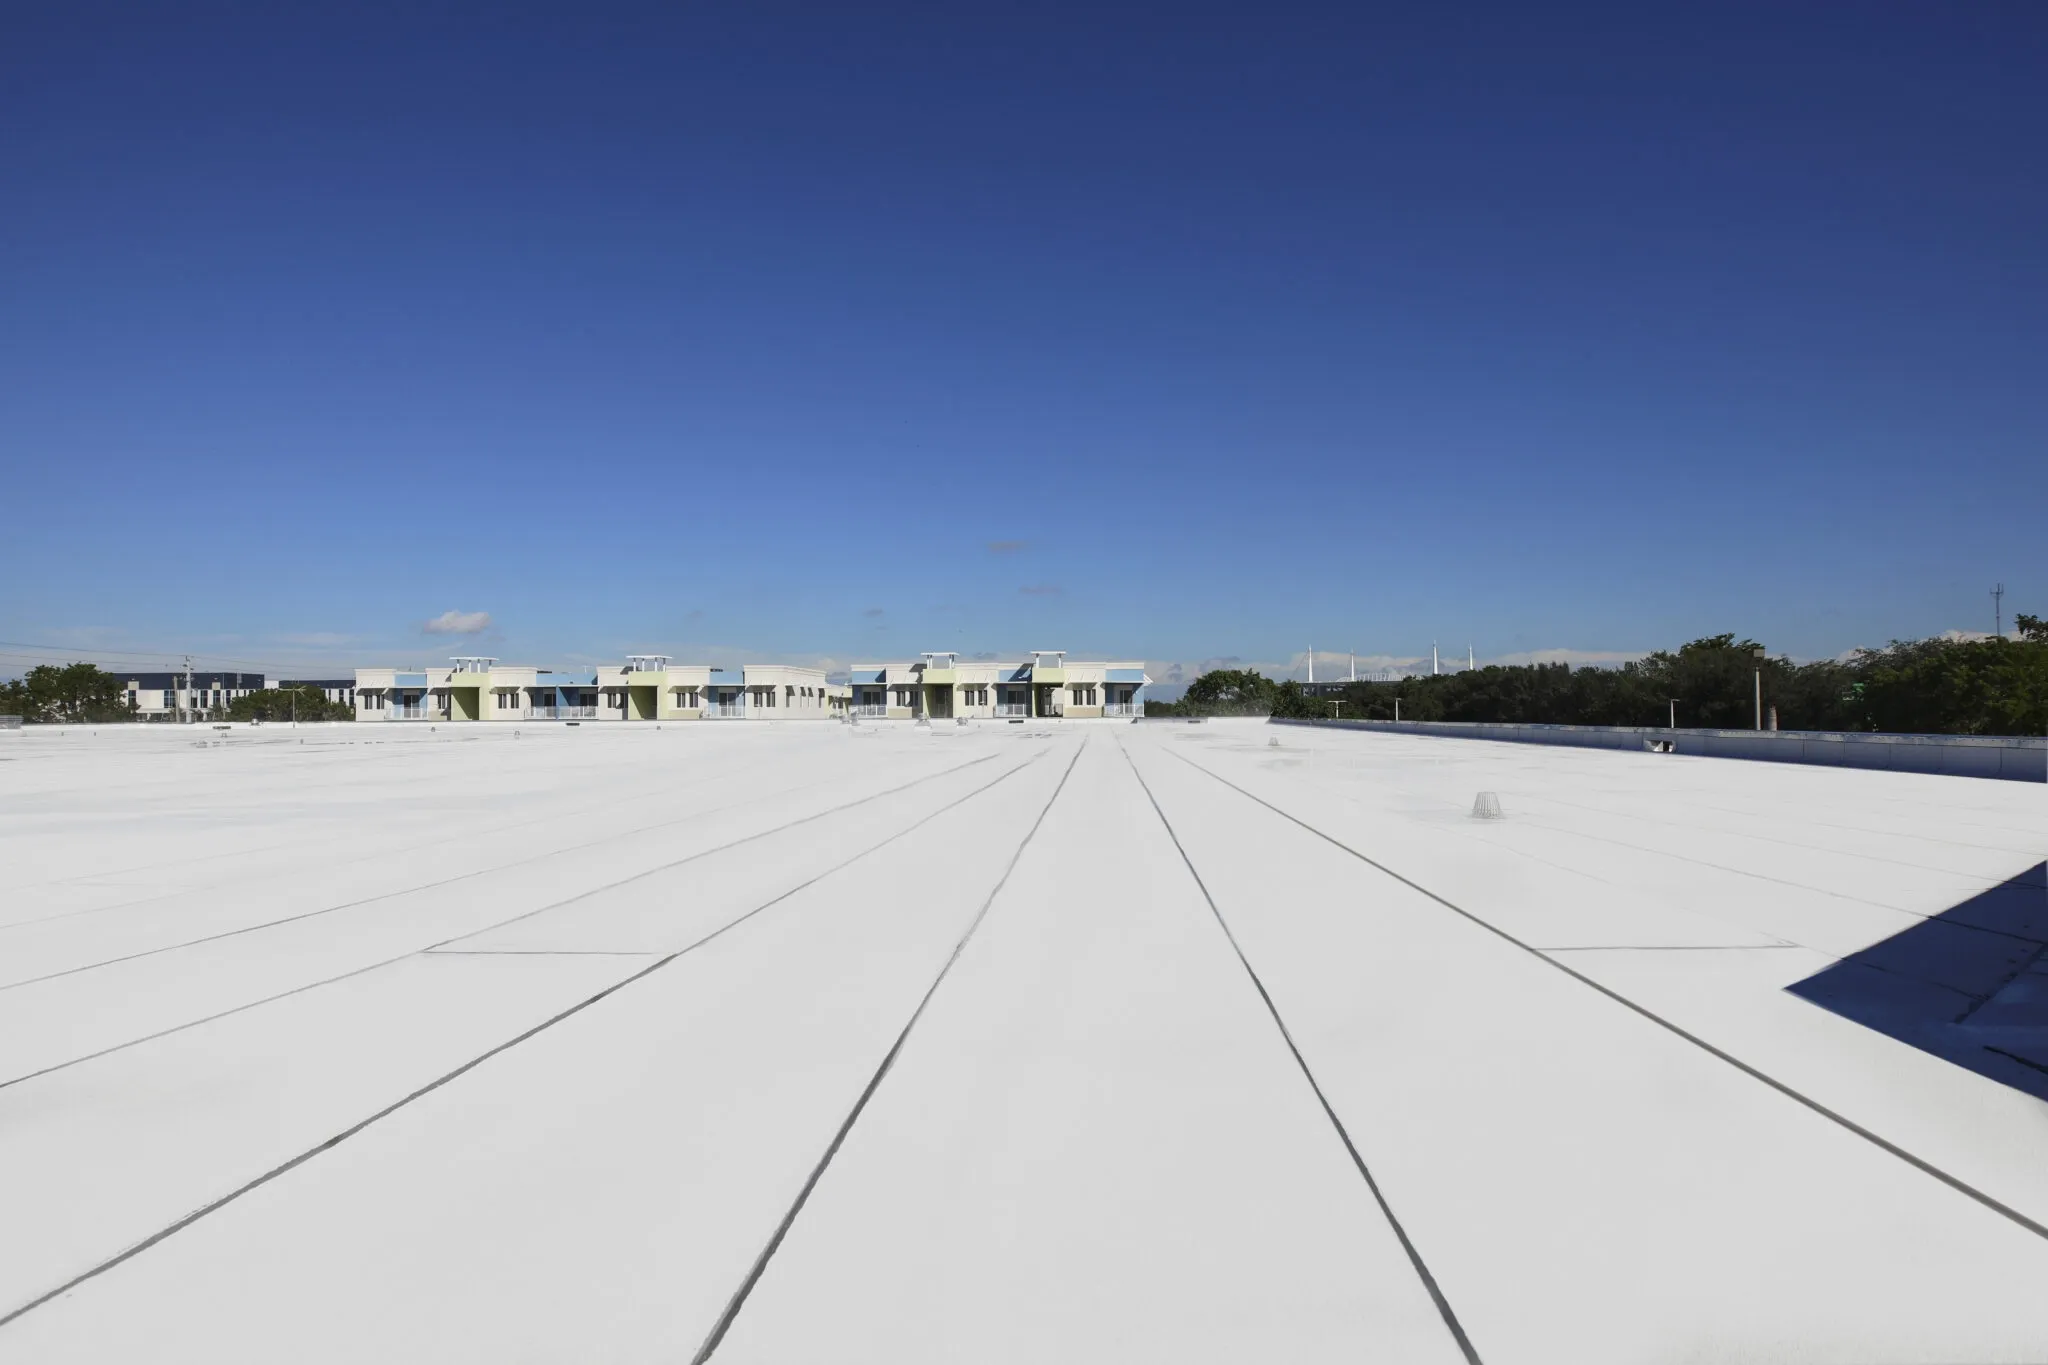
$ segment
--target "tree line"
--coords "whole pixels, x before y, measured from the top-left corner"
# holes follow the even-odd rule
[[[1710,636],[1615,667],[1572,667],[1563,663],[1493,666],[1456,673],[1307,689],[1299,682],[1270,680],[1253,670],[1216,670],[1197,677],[1179,703],[1147,702],[1147,715],[1270,715],[1287,718],[1395,719],[1411,720],[1651,726],[1675,723],[1684,728],[1748,729],[1754,725],[1756,676],[1761,671],[1763,705],[1782,729],[2037,736],[2048,732],[2048,620],[2021,614],[2017,638],[1904,640],[1839,659],[1797,663],[1782,657],[1758,657],[1756,643],[1730,634]]]
[[[90,663],[79,662],[66,665],[42,665],[31,669],[20,678],[0,683],[0,715],[19,715],[26,724],[124,723],[140,719],[121,678]],[[190,712],[198,719],[240,721],[285,721],[295,718],[301,721],[354,720],[354,712],[348,704],[329,701],[319,687],[284,680],[275,688],[254,691],[234,699],[228,706]]]

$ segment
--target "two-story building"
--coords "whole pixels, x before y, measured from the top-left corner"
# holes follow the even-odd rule
[[[122,674],[124,697],[130,711],[137,719],[154,721],[222,717],[233,701],[254,691],[276,687],[276,680],[262,674],[195,670],[191,672],[155,672]]]
[[[856,664],[850,671],[851,713],[859,719],[1060,719],[1133,718],[1143,714],[1143,690],[1150,681],[1139,661],[1068,661],[1064,651],[1034,651],[1016,660],[964,659],[955,652],[929,652],[914,662]]]
[[[485,656],[456,657],[443,669],[410,669],[360,668],[351,687],[358,721],[423,721],[452,723],[509,721],[633,722],[707,719],[824,720],[844,711],[845,691],[831,689],[822,670],[773,665],[748,665],[738,671],[674,664],[667,655],[633,655],[624,664],[563,671],[504,664]]]

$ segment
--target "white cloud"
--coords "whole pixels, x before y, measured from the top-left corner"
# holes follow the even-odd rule
[[[422,629],[425,633],[435,635],[471,635],[478,634],[488,629],[493,622],[489,612],[461,612],[450,610],[423,623]]]

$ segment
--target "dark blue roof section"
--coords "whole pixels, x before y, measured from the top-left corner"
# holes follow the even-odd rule
[[[258,690],[266,686],[266,675],[259,673],[227,672],[193,670],[190,676],[192,688],[207,690]],[[125,685],[131,681],[140,689],[184,688],[186,675],[182,670],[174,672],[125,672],[108,669]],[[338,685],[354,686],[352,678],[347,683]]]

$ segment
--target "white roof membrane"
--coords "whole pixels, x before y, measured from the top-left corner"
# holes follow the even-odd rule
[[[622,727],[365,737],[361,729],[20,731],[0,748],[0,1359],[32,1361],[1316,1361],[2016,1361],[2048,1359],[2048,1022],[2031,991],[2048,914],[2040,878],[2048,792],[2025,784],[1227,723],[1079,727]],[[1504,819],[1470,818],[1476,792],[1498,793]]]

